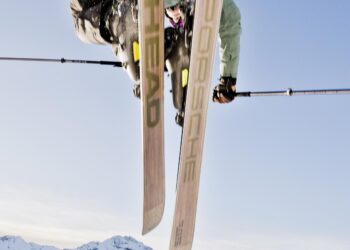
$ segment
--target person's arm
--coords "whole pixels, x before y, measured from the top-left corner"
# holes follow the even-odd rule
[[[238,67],[239,61],[240,45],[241,23],[241,17],[240,12],[238,8],[232,0],[223,0],[223,6],[221,16],[219,32],[220,58],[220,75],[223,77],[228,77],[237,78]]]

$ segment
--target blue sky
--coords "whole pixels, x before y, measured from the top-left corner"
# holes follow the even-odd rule
[[[22,235],[26,240],[63,247],[76,247],[91,240],[103,240],[114,235],[130,235],[157,249],[168,249],[175,198],[175,186],[180,135],[180,130],[174,123],[175,111],[171,102],[170,83],[167,77],[165,97],[166,206],[163,220],[159,227],[148,235],[141,237],[142,217],[142,165],[140,103],[132,94],[132,83],[122,70],[104,66],[1,62],[0,88],[0,234]],[[350,249],[350,200],[350,163],[349,152],[350,144],[349,119],[350,96],[282,97],[239,99],[229,105],[209,104],[208,119],[201,179],[195,239],[193,249],[294,250]],[[236,0],[242,14],[241,56],[237,86],[239,91],[262,90],[332,88],[350,88],[350,61],[349,0],[248,1]],[[110,47],[84,44],[75,37],[67,1],[25,1],[13,0],[3,3],[0,19],[2,33],[0,55],[5,56],[114,60]],[[219,76],[218,57],[213,74],[213,84]]]

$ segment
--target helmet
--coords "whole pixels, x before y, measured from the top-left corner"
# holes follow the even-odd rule
[[[164,8],[169,8],[174,6],[180,3],[182,1],[180,0],[165,0],[164,3]]]

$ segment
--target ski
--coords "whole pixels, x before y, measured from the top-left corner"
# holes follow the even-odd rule
[[[164,96],[163,94],[164,88],[164,9],[162,0],[141,0],[138,2],[139,8],[139,16],[138,20],[139,30],[140,56],[140,72],[142,123],[143,151],[144,177],[144,195],[143,218],[143,226],[142,233],[145,234],[149,232],[159,224],[163,215],[165,199],[164,146]]]
[[[179,176],[175,209],[170,245],[170,250],[186,250],[192,248],[194,233],[198,197],[201,166],[208,106],[209,92],[212,75],[212,68],[215,52],[216,38],[221,14],[222,0],[197,0],[195,6],[195,12],[190,63],[190,69],[186,103],[185,114],[180,160]]]

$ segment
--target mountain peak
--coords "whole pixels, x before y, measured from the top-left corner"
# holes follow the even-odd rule
[[[127,236],[121,237],[123,236],[115,236],[102,242],[91,242],[75,249],[70,249],[73,250],[152,250],[151,248],[147,247],[143,244],[135,240],[134,238]]]

